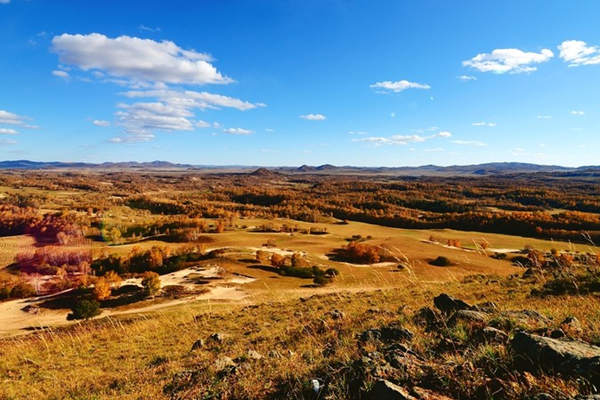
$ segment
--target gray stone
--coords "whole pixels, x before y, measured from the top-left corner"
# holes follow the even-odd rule
[[[489,317],[486,313],[478,311],[468,310],[460,310],[453,314],[453,315],[448,322],[450,326],[454,326],[457,322],[462,321],[472,323],[484,323],[484,324],[488,321]]]
[[[488,342],[495,343],[505,343],[509,340],[509,336],[504,332],[498,329],[491,327],[485,327],[482,331],[484,339]]]
[[[434,298],[434,303],[435,307],[445,314],[449,314],[461,310],[469,310],[473,308],[472,306],[465,302],[461,300],[444,293],[443,293],[438,296]]]
[[[209,338],[213,341],[217,342],[218,343],[222,343],[224,339],[224,335],[220,333],[212,333]]]
[[[410,395],[408,391],[401,387],[390,382],[386,380],[381,379],[376,381],[372,389],[369,394],[369,399],[376,400],[416,400],[416,398]]]
[[[556,339],[544,337],[523,332],[518,332],[514,337],[511,343],[512,349],[516,356],[517,361],[527,368],[532,368],[545,370],[549,373],[557,372],[570,376],[587,378],[592,384],[600,385],[600,347],[591,345],[580,341],[563,341]]]

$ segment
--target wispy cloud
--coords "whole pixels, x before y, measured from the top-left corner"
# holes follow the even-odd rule
[[[568,40],[561,43],[558,47],[560,51],[560,57],[569,64],[569,67],[574,67],[586,65],[600,64],[600,47],[589,45],[586,42],[577,40]]]
[[[526,52],[519,49],[510,48],[508,49],[496,49],[489,53],[481,53],[469,60],[462,61],[463,66],[471,67],[482,72],[492,72],[497,74],[510,73],[514,74],[518,73],[531,72],[538,70],[535,64],[539,64],[550,60],[554,55],[552,51],[548,49],[542,49],[540,53],[530,52]]]
[[[18,134],[18,131],[14,129],[10,128],[0,128],[0,134],[9,135],[14,135]]]
[[[427,89],[425,90],[432,88],[427,84],[423,84],[404,80],[398,81],[383,81],[372,84],[369,86],[372,88],[381,90],[383,92],[391,92],[398,93],[411,88],[416,89]]]
[[[550,119],[553,117],[550,115],[537,115],[537,119]]]
[[[326,118],[326,116],[322,114],[311,114],[300,115],[299,118],[307,120],[318,121],[325,120]]]
[[[435,134],[426,136],[416,134],[412,135],[394,135],[386,137],[378,136],[373,136],[361,138],[355,138],[351,140],[354,142],[362,142],[369,143],[373,144],[377,146],[384,145],[405,145],[413,143],[420,143],[436,138],[447,138],[452,136],[451,132],[446,131],[442,131]]]
[[[226,128],[228,129],[223,129],[223,132],[228,134],[237,135],[249,135],[253,133],[253,131],[251,130],[246,129],[242,128]]]
[[[480,141],[470,140],[453,140],[452,143],[459,145],[473,146],[480,147],[486,146],[486,143]]]
[[[68,79],[70,76],[68,72],[63,70],[53,70],[52,73],[54,76],[65,79]]]
[[[460,80],[465,81],[469,81],[476,80],[478,79],[474,76],[468,75],[461,75],[457,77]]]
[[[572,110],[571,109],[570,114],[578,116],[582,116],[586,113],[584,111],[578,110]]]
[[[495,127],[497,124],[493,122],[486,122],[483,121],[479,122],[475,122],[471,124],[474,126],[482,126],[491,127]]]
[[[153,32],[160,32],[162,28],[158,27],[151,27],[141,24],[137,27],[140,31]]]
[[[110,126],[110,122],[105,120],[94,120],[93,119],[92,124],[99,127],[106,127]]]

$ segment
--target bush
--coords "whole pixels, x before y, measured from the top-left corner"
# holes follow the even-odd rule
[[[94,298],[97,300],[103,300],[109,297],[111,293],[110,283],[109,283],[107,279],[101,277],[96,280],[96,281],[94,285],[93,292]]]
[[[67,317],[68,320],[79,320],[84,319],[86,320],[94,317],[101,314],[100,305],[97,301],[93,300],[82,299],[75,303],[72,307],[72,311]]]
[[[160,290],[161,286],[161,282],[158,273],[148,271],[144,273],[143,278],[141,283],[144,289],[145,296],[153,296],[157,294]]]
[[[313,282],[315,285],[320,286],[324,286],[332,282],[333,281],[333,277],[325,275],[318,275],[314,277]]]
[[[450,259],[444,256],[438,256],[437,258],[431,261],[430,262],[431,265],[438,266],[450,266],[454,264],[450,261]]]

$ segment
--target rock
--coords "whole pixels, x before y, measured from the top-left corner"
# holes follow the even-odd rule
[[[415,353],[409,348],[399,343],[396,343],[385,349],[385,359],[394,368],[401,370],[402,374],[410,376],[419,376],[423,374],[423,368],[425,365],[424,361]]]
[[[485,324],[489,318],[489,315],[483,312],[470,310],[460,310],[453,314],[453,315],[448,322],[450,326],[454,326],[457,322],[462,321],[472,323],[481,323]]]
[[[412,390],[419,400],[452,400],[452,399],[446,396],[439,393],[434,392],[430,390],[425,389],[415,386]]]
[[[222,343],[224,339],[224,335],[220,333],[214,333],[210,335],[209,338],[211,340],[218,343]]]
[[[416,398],[410,395],[409,392],[401,387],[383,379],[381,379],[376,381],[372,389],[369,394],[369,399],[376,400],[416,400]]]
[[[550,324],[550,320],[536,311],[534,310],[528,310],[524,310],[516,311],[514,310],[501,313],[501,315],[511,319],[516,320],[522,324],[529,326],[533,325],[540,326],[546,326]]]
[[[563,321],[562,321],[560,325],[563,330],[564,331],[571,334],[581,334],[582,330],[582,326],[580,322],[576,317],[570,316]]]
[[[247,357],[254,360],[259,360],[263,358],[263,356],[259,353],[257,351],[249,349],[247,353]]]
[[[413,333],[406,328],[392,327],[384,327],[377,329],[369,329],[365,331],[360,334],[359,338],[361,342],[365,342],[369,340],[380,340],[384,341],[405,340],[410,341],[413,337]]]
[[[597,385],[600,384],[600,347],[591,345],[580,341],[563,341],[522,332],[518,332],[514,337],[511,343],[511,347],[518,361],[527,368],[542,369],[550,373],[555,372],[559,372],[566,375],[586,378],[592,383]]]
[[[566,335],[562,329],[555,329],[550,333],[550,337],[553,338],[557,339],[565,337]]]
[[[484,338],[487,342],[496,343],[505,343],[508,341],[509,337],[506,333],[498,329],[491,327],[487,327],[483,328],[482,333]]]
[[[334,310],[333,310],[328,313],[330,317],[334,320],[343,319],[345,316],[346,315],[342,312],[336,309]]]
[[[32,314],[37,314],[40,312],[40,308],[38,306],[34,305],[28,305],[20,309],[23,311]]]
[[[418,325],[430,327],[436,324],[441,319],[437,312],[432,309],[428,307],[423,307],[416,312],[413,316],[413,322]]]
[[[472,306],[465,302],[459,299],[453,297],[444,293],[434,298],[434,303],[435,307],[445,314],[449,314],[461,310],[469,310],[473,308]]]
[[[473,308],[478,311],[490,313],[497,312],[499,309],[497,304],[491,301],[487,301],[489,302],[480,303],[474,306]]]
[[[193,351],[201,348],[204,347],[204,343],[205,344],[203,339],[197,339],[193,344],[191,350]]]
[[[215,366],[217,370],[221,371],[227,368],[232,367],[236,367],[236,363],[229,357],[224,356],[219,358],[215,361]]]

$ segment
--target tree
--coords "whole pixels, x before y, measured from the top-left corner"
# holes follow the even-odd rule
[[[142,282],[141,282],[145,292],[146,296],[153,296],[157,294],[160,290],[161,286],[161,282],[158,274],[154,272],[146,271],[143,276]]]
[[[287,258],[277,253],[273,253],[271,257],[271,265],[277,267],[282,267],[284,266]]]
[[[109,281],[103,277],[99,277],[95,282],[93,290],[94,298],[99,301],[103,300],[109,297],[111,293],[111,289]]]
[[[104,275],[104,277],[111,287],[118,284],[122,281],[122,279],[115,271],[111,270]]]
[[[97,301],[93,300],[82,299],[76,302],[72,307],[72,311],[67,317],[68,320],[72,320],[75,319],[79,320],[84,319],[86,320],[94,317],[101,314],[100,305]]]

